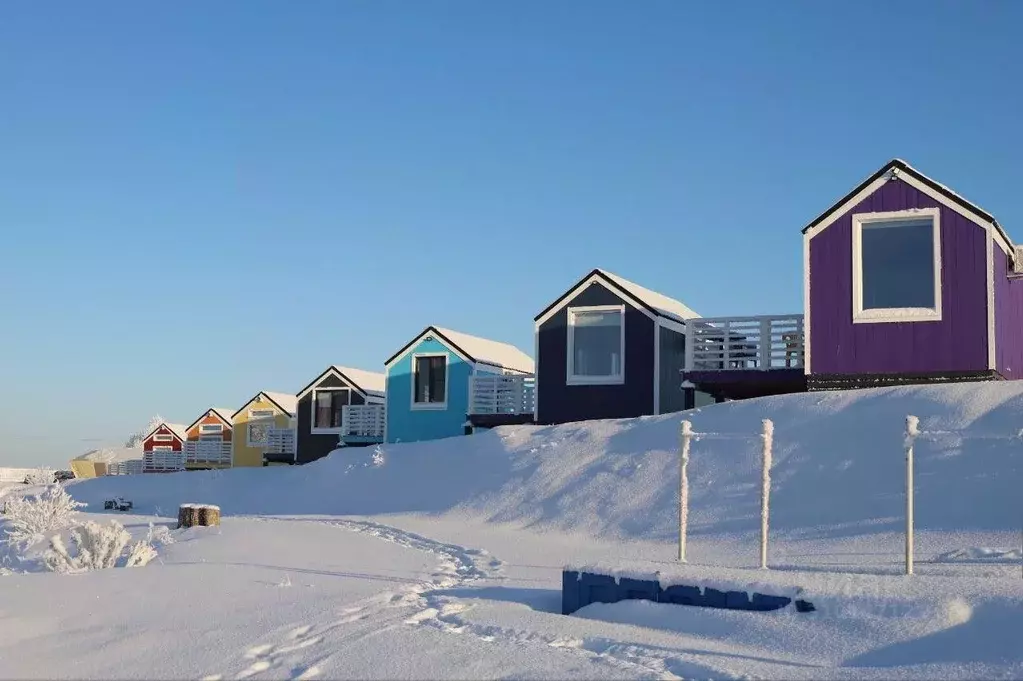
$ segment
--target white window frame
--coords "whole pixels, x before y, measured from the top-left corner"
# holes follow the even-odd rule
[[[942,320],[942,270],[940,212],[940,208],[926,208],[887,212],[860,213],[852,215],[852,269],[853,323],[878,323],[933,322]],[[929,218],[932,223],[933,234],[932,238],[933,252],[934,278],[935,306],[928,308],[896,308],[864,310],[863,305],[862,236],[863,226],[879,222],[893,222],[918,221],[922,218]]]
[[[625,383],[625,332],[626,322],[625,315],[626,305],[576,306],[567,308],[566,371],[566,385],[621,385]],[[592,312],[618,312],[620,316],[620,333],[621,361],[619,375],[611,376],[591,376],[575,375],[574,370],[574,342],[575,318],[576,314]]]
[[[214,424],[199,424],[199,434],[205,434],[222,433],[224,429],[223,424],[216,423]]]
[[[159,451],[164,452],[169,451],[173,451],[173,445],[156,445],[158,446],[153,446],[151,451],[155,452]]]
[[[451,363],[449,353],[445,352],[423,352],[411,354],[410,375],[410,402],[411,410],[416,411],[442,411],[447,409],[450,398],[451,383],[450,380],[450,367]],[[416,402],[416,392],[415,385],[417,365],[417,361],[420,357],[424,358],[435,357],[443,357],[445,361],[445,398],[444,402],[430,402],[422,403]]]
[[[314,388],[311,393],[312,399],[310,406],[310,434],[340,434],[342,430],[342,426],[330,428],[318,427],[315,426],[316,420],[316,394],[319,392],[340,392],[345,391],[349,393],[349,406],[351,403],[352,388],[339,386],[337,387],[324,387]]]
[[[263,447],[267,446],[269,442],[269,438],[264,441],[255,441],[251,440],[251,426],[269,419],[270,424],[269,427],[272,428],[276,426],[276,412],[272,409],[250,409],[248,412],[248,419],[245,430],[246,440],[247,447]],[[270,416],[263,416],[260,414],[267,414]]]
[[[173,434],[154,434],[153,439],[152,437],[153,442],[173,442],[174,438]]]

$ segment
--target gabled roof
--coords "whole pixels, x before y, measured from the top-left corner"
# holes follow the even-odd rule
[[[386,390],[386,375],[379,372],[374,372],[337,365],[331,365],[295,395],[299,400],[329,375],[334,375],[360,392],[368,396],[384,397]]]
[[[653,315],[681,322],[701,316],[680,301],[651,290],[604,269],[596,268],[577,282],[562,295],[534,317],[534,321],[538,321],[565,306],[579,293],[579,289],[593,279],[599,280],[608,288],[622,297],[633,302]]]
[[[295,416],[297,409],[297,405],[298,401],[296,396],[291,394],[277,392],[261,391],[255,395],[244,403],[239,409],[232,413],[231,417],[232,421],[240,413],[251,403],[261,396],[264,397],[278,408],[289,416]]]
[[[87,461],[107,463],[115,463],[124,461],[139,460],[143,458],[144,453],[142,447],[113,447],[111,448],[103,448],[90,450],[74,458],[73,461]]]
[[[165,427],[170,430],[179,439],[183,441],[186,439],[187,427],[182,424],[162,422],[152,429],[143,439],[143,441],[147,440],[159,430]]]
[[[213,412],[215,416],[221,419],[228,427],[232,427],[232,410],[224,408],[219,408],[213,407],[205,410],[192,422],[184,429],[186,433],[199,423],[209,412]]]
[[[427,335],[437,335],[443,343],[470,362],[486,364],[519,372],[531,374],[535,372],[534,360],[516,347],[509,344],[482,338],[436,326],[429,326],[393,355],[385,363],[386,367],[400,357]]]
[[[871,185],[886,176],[896,179],[903,175],[910,177],[931,190],[935,195],[934,199],[954,209],[957,207],[975,215],[983,221],[990,224],[1011,248],[1013,242],[992,214],[958,194],[948,187],[925,175],[901,159],[894,158],[878,170],[817,217],[802,230],[804,234],[822,223],[837,212],[847,210],[850,206],[846,205]]]

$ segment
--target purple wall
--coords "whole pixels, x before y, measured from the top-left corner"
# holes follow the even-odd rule
[[[1009,279],[1007,275],[1008,269],[1008,257],[996,246],[994,252],[995,261],[994,274],[995,278],[996,342],[997,367],[1002,376],[1008,379],[1023,379],[1023,278]]]
[[[810,241],[810,294],[811,370],[813,374],[873,374],[987,371],[986,231],[902,181],[890,181],[854,207]],[[938,322],[852,324],[852,213],[940,207],[941,235],[943,320]]]

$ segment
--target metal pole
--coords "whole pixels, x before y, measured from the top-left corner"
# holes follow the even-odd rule
[[[767,556],[769,520],[770,482],[770,469],[772,464],[773,422],[766,418],[762,422],[762,471],[761,504],[760,556],[760,569],[767,569]]]
[[[914,472],[914,440],[919,434],[919,420],[916,416],[908,415],[906,419],[906,430],[904,443],[906,463],[906,522],[905,545],[905,575],[912,575],[914,566],[914,484],[913,480]]]
[[[688,517],[688,508],[689,496],[687,468],[689,461],[691,441],[693,434],[691,421],[683,420],[681,425],[680,448],[680,485],[679,508],[679,529],[678,558],[679,562],[686,562],[686,548]]]

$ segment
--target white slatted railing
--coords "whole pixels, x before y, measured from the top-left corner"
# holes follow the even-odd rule
[[[804,364],[805,344],[803,314],[790,315],[707,318],[692,319],[687,322],[686,357],[686,371],[764,370],[802,368]]]
[[[144,468],[142,459],[131,459],[106,464],[106,475],[133,475],[143,473]]]
[[[185,442],[184,447],[185,463],[195,465],[209,465],[230,466],[232,461],[231,450],[231,443],[223,441],[219,440],[191,440]]]
[[[517,375],[478,374],[470,378],[470,414],[530,414],[534,412],[536,381],[535,376]]]
[[[386,416],[385,404],[364,404],[362,405],[350,405],[342,407],[342,414],[341,437],[383,438]]]
[[[160,472],[181,471],[185,469],[185,455],[183,451],[176,451],[157,450],[145,452],[143,456],[143,472]]]
[[[267,443],[264,449],[264,454],[273,455],[294,455],[296,448],[296,431],[292,428],[269,428],[267,435]]]

